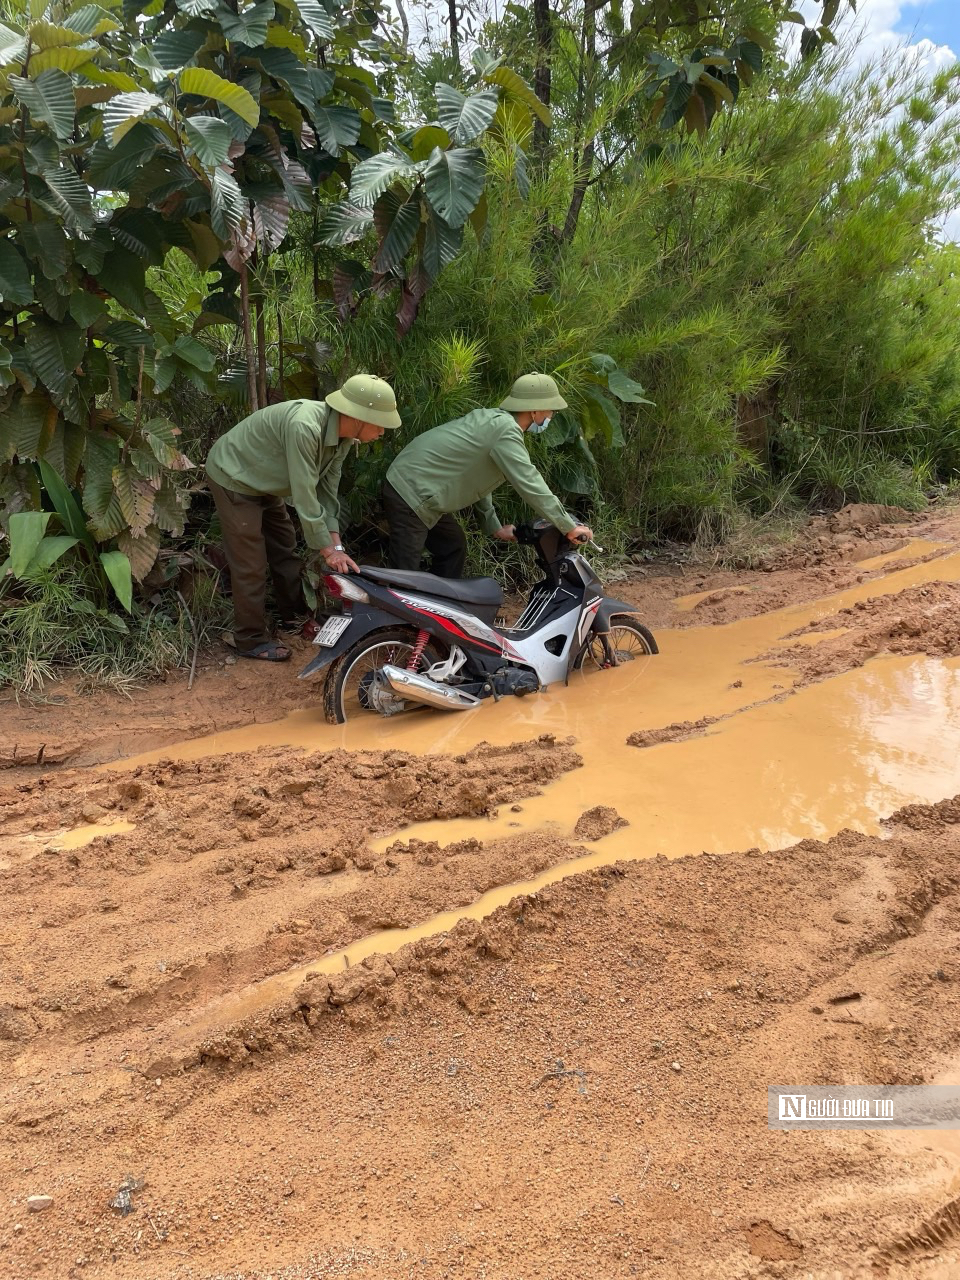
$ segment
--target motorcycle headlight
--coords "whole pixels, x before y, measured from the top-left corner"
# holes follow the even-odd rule
[[[336,574],[324,576],[324,581],[331,594],[338,598],[350,600],[356,602],[369,603],[369,594],[348,576]]]

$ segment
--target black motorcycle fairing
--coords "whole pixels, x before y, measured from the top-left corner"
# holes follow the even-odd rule
[[[379,609],[356,603],[348,610],[352,623],[338,639],[334,645],[327,647],[318,646],[318,651],[308,664],[298,675],[298,679],[307,678],[326,668],[360,639],[371,631],[387,627],[395,627],[398,622],[397,616]]]
[[[607,597],[603,599],[594,619],[591,631],[599,633],[608,632],[610,628],[612,616],[619,614],[627,614],[632,616],[639,617],[640,612],[635,605]]]

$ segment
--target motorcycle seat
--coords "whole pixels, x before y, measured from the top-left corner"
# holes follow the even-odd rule
[[[426,572],[397,570],[361,565],[360,574],[380,583],[467,604],[487,607],[498,606],[503,602],[503,589],[495,579],[484,577],[465,579],[446,579]]]

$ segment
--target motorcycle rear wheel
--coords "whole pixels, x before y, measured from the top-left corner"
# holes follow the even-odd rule
[[[604,641],[605,637],[616,658],[618,665],[657,654],[659,650],[652,632],[645,626],[626,615],[612,615],[608,634],[592,634],[585,642],[574,663],[574,670],[588,671],[605,669],[612,665]]]
[[[382,628],[370,632],[333,663],[328,672],[323,691],[324,716],[328,723],[338,724],[373,713],[394,714],[371,704],[370,685],[380,668],[388,664],[405,668],[414,649],[416,634],[413,628]],[[432,640],[423,651],[420,670],[440,660],[441,656]],[[392,694],[377,695],[389,707],[391,698],[400,705],[395,710],[403,710],[408,703]]]

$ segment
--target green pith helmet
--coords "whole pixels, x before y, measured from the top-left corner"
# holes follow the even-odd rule
[[[326,403],[339,412],[362,421],[388,429],[400,428],[401,419],[398,413],[395,392],[385,380],[369,374],[358,374],[348,378],[342,387],[325,396]]]
[[[499,407],[505,410],[513,412],[566,409],[568,405],[561,395],[554,379],[547,375],[535,373],[520,376],[514,383],[509,394]]]

